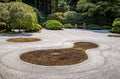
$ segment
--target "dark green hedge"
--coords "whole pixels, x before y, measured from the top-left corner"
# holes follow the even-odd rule
[[[86,29],[95,30],[102,30],[103,28],[102,27],[97,25],[98,24],[90,24],[85,27]]]

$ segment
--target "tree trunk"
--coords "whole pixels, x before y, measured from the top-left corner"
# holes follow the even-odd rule
[[[51,12],[51,8],[52,10],[51,5],[51,0],[48,0],[48,12],[50,15]]]
[[[34,6],[37,7],[37,0],[34,0]]]
[[[39,9],[39,0],[35,0],[34,3],[35,7]]]
[[[6,25],[6,31],[9,32],[11,31],[10,24],[8,22]]]
[[[47,9],[48,7],[47,1],[48,3],[48,0],[44,0],[44,8],[43,6],[44,10],[43,8],[44,11],[43,11],[45,15],[46,17],[48,13]]]
[[[58,1],[59,0],[55,0],[55,3],[56,11],[57,13]]]

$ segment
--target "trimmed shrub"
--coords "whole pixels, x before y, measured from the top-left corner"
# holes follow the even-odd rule
[[[116,18],[113,23],[112,26],[115,27],[120,27],[120,18]]]
[[[27,30],[25,31],[30,31],[28,32],[35,30],[33,29],[37,27],[34,25],[38,24],[38,21],[36,12],[35,12],[33,7],[21,2],[10,2],[8,3],[0,3],[0,21],[2,21],[6,23],[6,30],[10,29],[9,31],[11,31],[11,29],[21,29],[21,28]]]
[[[33,15],[28,13],[25,18],[21,19],[20,23],[21,27],[22,28],[26,30],[26,32],[29,32],[34,31],[32,32],[38,31],[42,28],[41,25],[40,25],[36,23],[34,23],[34,17],[33,19],[34,16]],[[37,29],[37,30],[36,31],[36,29]]]
[[[72,28],[73,28],[73,27],[70,23],[68,24],[64,24],[64,28],[69,28],[67,29]]]
[[[39,30],[42,29],[42,26],[38,24],[35,24],[33,29],[30,31],[35,32],[41,31]]]
[[[116,33],[120,33],[120,18],[116,18],[113,23],[112,25],[113,27],[112,26],[111,32]]]
[[[65,24],[69,23],[73,25],[78,23],[80,18],[79,19],[79,14],[77,12],[73,11],[67,11],[69,12],[65,12],[63,18],[64,16],[63,21],[64,25]]]
[[[111,26],[103,25],[105,26],[102,26],[103,29],[111,29]]]
[[[120,28],[119,27],[115,27],[111,29],[110,32],[115,33],[120,33]]]
[[[95,30],[101,30],[103,28],[101,27],[96,24],[90,24],[86,26],[86,29]]]
[[[53,30],[61,30],[63,28],[63,24],[56,20],[49,20],[44,23],[45,28]]]
[[[43,23],[43,27],[44,26],[48,23],[55,22],[59,22],[56,20],[47,20],[47,21]]]
[[[0,22],[0,30],[4,30],[6,25],[6,23],[2,22]]]

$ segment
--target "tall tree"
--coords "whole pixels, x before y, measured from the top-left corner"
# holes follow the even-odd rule
[[[43,4],[43,12],[46,16],[51,13],[51,0],[44,0],[42,6]]]

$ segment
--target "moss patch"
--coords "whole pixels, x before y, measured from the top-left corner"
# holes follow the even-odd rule
[[[116,34],[114,35],[108,35],[108,37],[120,37],[120,34]]]
[[[6,41],[13,42],[31,42],[40,41],[42,39],[34,38],[11,38]]]
[[[98,45],[93,43],[85,42],[76,42],[73,48],[60,49],[56,49],[40,50],[32,51],[25,53],[24,53],[20,55],[20,59],[26,62],[27,62],[38,65],[53,66],[59,66],[70,65],[80,63],[88,59],[88,57],[86,53],[85,52],[86,49],[94,48],[98,47]]]

